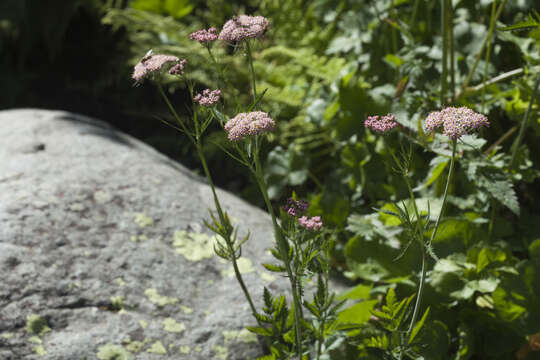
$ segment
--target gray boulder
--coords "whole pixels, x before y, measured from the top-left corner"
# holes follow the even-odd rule
[[[213,254],[213,240],[203,224],[213,203],[210,190],[204,181],[186,169],[142,143],[98,121],[68,112],[25,109],[0,112],[0,326],[0,360],[36,359],[72,360],[85,359],[253,359],[264,353],[257,338],[245,330],[245,325],[254,325],[249,308],[232,273],[231,266]],[[251,229],[251,239],[244,247],[242,266],[247,285],[259,306],[264,284],[276,293],[284,289],[285,280],[265,273],[260,262],[272,261],[267,251],[273,239],[271,222],[267,214],[224,191],[218,191],[225,208],[240,227],[240,235]]]

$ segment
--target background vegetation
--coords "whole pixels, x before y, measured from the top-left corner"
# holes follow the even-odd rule
[[[190,144],[154,118],[170,116],[152,86],[134,87],[130,75],[134,64],[150,49],[189,58],[189,73],[199,88],[214,87],[213,67],[203,47],[187,38],[190,32],[211,26],[219,27],[236,14],[264,15],[273,26],[255,51],[255,69],[261,87],[268,90],[262,107],[280,124],[266,149],[266,166],[272,199],[278,207],[293,190],[311,201],[314,214],[322,214],[325,225],[335,229],[336,241],[333,263],[335,272],[357,285],[349,299],[369,298],[347,309],[346,319],[362,324],[362,331],[340,334],[352,340],[333,355],[367,359],[370,349],[385,346],[372,342],[385,337],[385,329],[369,321],[370,311],[378,307],[390,287],[401,299],[414,293],[420,261],[414,248],[398,261],[394,261],[408,240],[398,219],[372,208],[391,209],[394,202],[407,198],[407,189],[390,164],[390,149],[399,149],[408,137],[420,132],[425,115],[446,105],[467,106],[488,116],[491,126],[478,137],[469,137],[460,145],[458,167],[451,188],[450,205],[434,250],[440,259],[430,264],[426,304],[432,305],[425,334],[431,341],[423,351],[426,359],[540,359],[540,205],[536,202],[540,195],[540,95],[535,91],[540,71],[540,28],[533,12],[540,9],[536,0],[453,0],[450,5],[449,67],[442,67],[441,2],[414,0],[261,0],[257,1],[139,0],[75,0],[33,1],[7,0],[0,2],[0,108],[32,106],[73,110],[101,118],[147,142],[197,171],[199,165]],[[411,175],[422,205],[430,202],[434,215],[442,189],[449,156],[436,136],[428,151],[416,145],[411,160]],[[214,144],[227,141],[216,126],[205,149],[218,184],[257,204],[263,203],[248,184],[247,175]],[[230,48],[215,47],[232,81],[223,87],[224,97],[249,103],[249,78],[242,56],[230,56]],[[362,122],[369,115],[393,112],[406,131],[384,139],[365,130]],[[183,108],[187,95],[183,83],[171,80],[167,85],[179,110]],[[527,21],[530,26],[518,32],[501,31],[506,26]],[[523,139],[517,141],[524,116],[526,121]],[[447,97],[441,99],[441,87],[446,87]],[[223,111],[233,116],[233,105]],[[443,72],[450,74],[441,82]]]

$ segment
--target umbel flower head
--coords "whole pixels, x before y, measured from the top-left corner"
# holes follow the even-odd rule
[[[365,127],[377,132],[382,133],[386,133],[394,128],[399,124],[395,120],[395,115],[390,113],[385,116],[379,117],[381,116],[369,116],[364,123]]]
[[[320,216],[316,216],[309,218],[307,216],[303,216],[298,219],[298,221],[300,225],[308,230],[314,230],[312,231],[320,230],[323,224],[321,220]]]
[[[477,113],[466,107],[461,107],[457,108],[453,107],[447,107],[440,111],[430,113],[425,120],[425,131],[431,133],[442,127],[443,129],[443,134],[447,136],[452,140],[457,140],[462,136],[484,126],[489,128],[489,121],[484,115]]]
[[[218,39],[217,29],[213,27],[212,27],[207,30],[205,29],[199,30],[190,34],[189,37],[191,39],[197,41],[202,44],[205,44],[210,43]]]
[[[154,73],[158,73],[162,70],[167,66],[174,65],[173,68],[181,66],[182,71],[185,64],[186,60],[182,60],[181,63],[179,58],[171,55],[153,54],[149,54],[145,55],[135,66],[132,76],[133,79],[140,83],[146,78]]]
[[[193,99],[194,101],[198,103],[202,106],[212,106],[218,102],[221,94],[221,92],[219,89],[211,91],[210,89],[206,89],[201,93],[197,94]]]
[[[261,134],[267,132],[273,131],[275,123],[266,112],[256,111],[255,112],[245,113],[240,113],[226,123],[224,127],[228,134],[228,139],[234,141],[239,141],[246,137]]]
[[[233,42],[251,38],[259,38],[263,36],[269,24],[269,20],[262,16],[253,16],[241,15],[237,17],[234,17],[230,20],[226,22],[218,37],[221,40]]]

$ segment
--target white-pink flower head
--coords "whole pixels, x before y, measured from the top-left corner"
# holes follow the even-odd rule
[[[217,29],[213,27],[212,27],[207,30],[205,29],[199,30],[190,34],[189,37],[191,39],[197,41],[202,44],[205,44],[210,43],[218,39]]]
[[[322,223],[320,216],[316,216],[309,218],[307,216],[303,216],[297,219],[300,225],[308,230],[317,231],[315,230],[320,230],[323,224]]]
[[[211,91],[210,89],[206,89],[201,93],[197,94],[193,99],[194,101],[198,103],[202,106],[212,106],[216,104],[219,100],[221,93],[219,89]]]
[[[461,107],[457,108],[453,107],[447,107],[440,111],[430,113],[425,120],[425,131],[431,133],[442,127],[443,129],[443,134],[447,136],[452,140],[457,140],[462,136],[471,132],[481,127],[489,127],[489,121],[484,115],[477,113],[466,107]]]
[[[369,128],[374,131],[381,133],[386,133],[394,128],[399,125],[395,120],[395,115],[390,113],[385,116],[380,117],[378,116],[370,116],[365,120],[364,124],[366,128]]]
[[[170,55],[154,54],[151,55],[147,55],[140,60],[135,66],[132,76],[133,79],[140,83],[147,77],[155,73],[158,73],[167,66],[176,64],[180,63],[180,59],[178,57]],[[185,65],[185,60],[183,62]]]
[[[253,16],[241,15],[226,22],[218,37],[221,40],[233,42],[253,38],[261,38],[269,25],[269,20],[262,16]]]
[[[255,112],[245,113],[240,113],[226,123],[224,127],[228,134],[229,141],[238,141],[250,136],[261,134],[267,132],[273,131],[275,123],[266,112],[256,111]]]

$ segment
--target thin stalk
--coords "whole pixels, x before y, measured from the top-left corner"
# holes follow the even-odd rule
[[[294,306],[295,327],[297,355],[299,360],[302,358],[302,331],[301,324],[303,319],[302,306],[300,302],[298,294],[296,277],[292,271],[289,257],[285,245],[286,239],[284,239],[268,195],[262,172],[262,168],[259,157],[258,147],[254,150],[255,170],[254,174],[255,176],[266,205],[271,216],[275,230],[276,241],[280,250],[290,283]]]
[[[495,15],[495,18],[491,21],[489,30],[480,50],[476,56],[475,60],[464,82],[461,87],[460,94],[461,95],[465,94],[465,90],[470,82],[478,64],[482,54],[487,44],[491,39],[495,28],[495,24],[497,20],[500,16],[507,0],[503,0],[499,6]]]
[[[513,169],[517,155],[518,149],[523,139],[525,130],[532,107],[536,99],[537,94],[540,83],[540,73],[539,73],[533,86],[533,90],[531,96],[528,106],[521,123],[519,132],[517,137],[513,145],[512,154],[510,164],[510,169]]]
[[[408,341],[417,319],[422,299],[426,276],[427,268],[426,264],[428,255],[425,244],[423,245],[422,268],[421,277],[412,318],[406,337]],[[429,243],[426,245],[428,246],[432,243],[436,235],[442,216],[444,212],[447,199],[448,191],[451,180],[453,173],[455,161],[456,147],[456,140],[452,140],[452,154],[451,161],[444,193],[440,212],[436,221],[435,227],[432,234]]]
[[[440,102],[442,108],[446,103],[447,81],[448,71],[447,67],[448,53],[448,44],[447,25],[446,27],[447,19],[447,0],[441,0],[441,24],[442,46],[442,66],[441,85]]]
[[[484,71],[482,83],[485,83],[488,75],[489,61],[491,53],[492,45],[492,41],[488,41],[487,49],[485,59]],[[494,23],[496,12],[496,5],[497,1],[495,0],[494,0],[492,4],[492,6],[490,28],[494,27],[493,21]],[[485,88],[486,87],[482,88],[481,99],[481,107],[483,113],[485,110]]]
[[[453,21],[453,17],[454,11],[452,6],[451,1],[448,1],[448,5],[449,15],[447,20],[448,34],[449,40],[448,38],[449,43],[450,61],[450,85],[451,97],[453,101],[455,98],[455,57],[454,40]]]
[[[251,48],[249,40],[244,41],[246,44],[247,54],[251,80],[252,85],[253,97],[253,98],[254,103],[257,99],[257,94],[255,76],[253,64],[253,60],[252,55]]]
[[[416,19],[418,11],[418,8],[420,0],[415,0],[413,7],[411,19],[410,23],[411,27],[416,24]]]
[[[263,325],[256,316],[257,312],[249,292],[243,280],[243,278],[239,270],[232,241],[230,238],[230,232],[228,230],[227,235],[228,239],[224,239],[231,255],[231,259],[236,278],[250,306],[252,313],[261,327]],[[204,172],[210,185],[218,215],[222,224],[229,227],[229,223],[227,220],[220,204],[210,172],[204,155],[200,143],[196,143],[196,147],[199,158],[203,167]]]
[[[160,83],[158,86],[159,91],[167,105],[169,109],[183,130],[192,142],[194,144],[196,143],[195,139],[187,128],[183,121],[181,119],[165,93]]]

